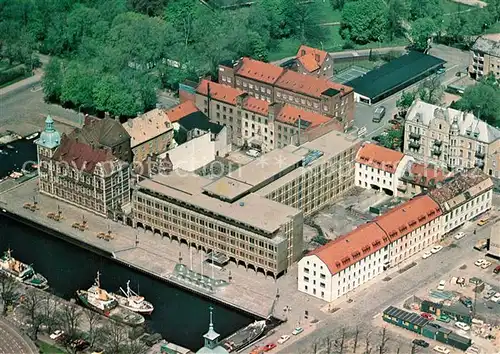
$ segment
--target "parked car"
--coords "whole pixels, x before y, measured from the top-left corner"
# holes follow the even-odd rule
[[[424,340],[420,339],[415,339],[411,342],[414,344],[425,348],[429,347],[429,343]]]
[[[431,321],[435,319],[434,318],[431,314],[427,313],[423,312],[425,313],[421,313],[421,317],[422,317]]]
[[[266,344],[263,348],[264,352],[267,352],[275,348],[276,348],[277,345],[274,343],[270,343]]]
[[[422,256],[422,259],[426,259],[432,256],[432,253],[429,251],[425,252]]]
[[[483,298],[485,299],[489,299],[493,296],[495,295],[496,291],[492,289],[491,289],[487,291],[483,294]]]
[[[472,304],[473,304],[471,299],[467,297],[463,296],[459,298],[460,302],[466,306],[466,307],[471,308],[472,308]]]
[[[479,260],[475,261],[474,265],[480,267],[481,267],[483,263],[488,262],[484,259],[477,259]]]
[[[434,254],[442,250],[443,248],[444,247],[440,245],[436,245],[438,246],[434,246],[431,250],[431,253]]]
[[[450,317],[444,314],[443,314],[438,317],[437,318],[438,321],[446,323],[452,322],[451,321]]]
[[[489,218],[483,218],[479,220],[477,224],[478,226],[482,226],[487,224],[489,222]]]
[[[246,152],[247,155],[255,158],[260,156],[260,152],[254,149],[251,149],[247,151]]]
[[[381,121],[385,114],[386,110],[387,109],[383,106],[378,106],[374,111],[372,121],[377,123]]]
[[[466,331],[470,330],[470,326],[468,324],[461,322],[456,322],[455,325],[457,327],[465,331]]]
[[[499,301],[500,303],[500,292],[498,292],[494,294],[490,299],[490,301],[498,303]]]
[[[446,282],[445,280],[441,280],[438,285],[437,290],[441,290],[440,291],[444,290]]]
[[[481,266],[482,269],[486,269],[490,267],[492,263],[488,261],[484,262]]]
[[[494,274],[496,274],[500,273],[500,265],[498,265],[498,267],[497,265],[493,271]]]
[[[62,330],[58,330],[54,331],[51,335],[50,333],[50,339],[55,340],[56,340],[64,334],[64,331]]]
[[[454,237],[456,240],[460,240],[462,238],[466,236],[467,235],[463,232],[461,232],[457,233]]]
[[[297,335],[303,332],[305,330],[301,327],[297,327],[293,330],[292,335]]]
[[[256,346],[258,347],[256,347],[249,353],[252,354],[260,354],[264,353],[263,348]]]
[[[450,352],[451,351],[447,348],[443,346],[438,346],[440,345],[433,347],[433,350],[439,353],[445,354],[449,354]]]
[[[278,339],[277,343],[278,341],[278,344],[282,344],[289,340],[290,339],[290,335],[283,335]]]

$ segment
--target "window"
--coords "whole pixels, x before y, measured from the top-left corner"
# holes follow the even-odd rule
[[[305,276],[304,276],[303,280],[306,282],[309,282],[309,278]]]

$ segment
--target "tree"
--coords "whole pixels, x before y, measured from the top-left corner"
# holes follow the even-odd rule
[[[342,13],[341,33],[342,33],[344,37],[352,40],[358,43],[366,43],[370,41],[379,41],[383,38],[387,28],[387,8],[383,0],[360,0],[352,2],[345,3]]]
[[[109,321],[109,322],[104,329],[105,336],[106,340],[105,339],[106,347],[105,346],[106,352],[113,353],[120,353],[121,349],[126,342],[128,338],[128,334],[126,329],[122,326],[118,324],[113,321]]]
[[[500,126],[500,88],[498,83],[494,76],[490,75],[482,79],[476,85],[468,87],[464,92],[461,99],[456,102],[451,106],[454,108],[462,111],[473,112],[480,119],[487,122],[492,125]]]
[[[334,353],[339,354],[344,354],[346,350],[346,344],[345,346],[346,340],[346,331],[345,327],[342,327],[338,336],[338,340],[337,338],[334,342]]]
[[[355,329],[353,345],[353,353],[356,353],[357,348],[358,344],[358,340],[360,331],[359,326],[356,326]]]
[[[439,105],[441,102],[444,92],[443,88],[441,84],[441,77],[438,75],[434,75],[421,83],[417,91],[418,96],[421,100],[430,104]]]
[[[62,61],[56,57],[52,57],[47,65],[46,65],[42,79],[42,83],[44,95],[45,100],[52,102],[58,102],[60,99],[62,91],[63,80]]]
[[[396,101],[396,107],[398,108],[398,112],[399,116],[405,116],[407,111],[412,104],[416,97],[416,91],[403,91],[401,94],[400,98]]]
[[[403,141],[403,132],[402,128],[400,129],[392,129],[380,136],[380,141],[381,145],[389,149],[395,150],[400,149]]]
[[[314,6],[314,2],[311,3],[300,0],[286,0],[283,6],[283,18],[284,22],[283,26],[287,28],[286,32],[304,42],[318,43],[325,38],[325,29],[317,24],[318,12],[318,7]]]
[[[23,306],[29,327],[29,331],[28,332],[31,339],[35,341],[38,339],[38,334],[41,326],[43,322],[43,314],[39,310],[43,304],[43,296],[41,291],[33,289],[28,289],[24,295]]]
[[[2,310],[2,315],[6,315],[9,308],[14,304],[17,297],[18,297],[17,291],[17,285],[15,281],[12,277],[9,277],[3,273],[0,273],[0,299],[3,305]]]
[[[442,14],[443,10],[441,4],[439,0],[409,0],[410,9],[410,13],[411,19],[416,20],[422,18],[429,17],[434,19]]]
[[[54,328],[60,325],[61,314],[58,310],[57,306],[57,302],[53,299],[50,294],[42,294],[41,313],[43,320],[44,325],[47,326],[47,331],[51,334]]]
[[[428,42],[431,37],[436,33],[437,27],[433,19],[429,17],[423,17],[425,18],[420,18],[413,22],[410,33],[413,43],[415,49],[424,52],[428,47]]]
[[[62,311],[61,315],[62,324],[68,337],[72,339],[76,337],[80,321],[82,314],[78,306],[74,304],[70,303],[65,303],[62,307]]]
[[[404,35],[404,29],[403,24],[407,19],[407,15],[409,11],[408,5],[406,0],[391,0],[388,2],[387,25],[387,32],[388,36],[391,41],[396,37],[400,37]]]
[[[83,311],[88,323],[88,339],[90,348],[91,348],[95,345],[96,341],[99,337],[100,332],[98,326],[100,319],[100,315],[96,312],[89,309],[84,309]]]
[[[381,330],[380,333],[380,342],[378,348],[378,354],[383,354],[387,353],[388,349],[387,347],[387,343],[389,339],[385,325]]]
[[[371,341],[371,337],[370,339],[371,332],[366,333],[365,342],[364,354],[371,354],[372,350]]]
[[[165,0],[128,0],[127,3],[128,7],[132,10],[149,16],[153,16],[157,15],[161,13],[165,5]],[[173,1],[172,4],[173,4],[177,1]]]
[[[94,108],[93,89],[99,77],[98,72],[87,63],[75,61],[71,61],[66,68],[63,79],[60,98],[62,102],[70,102],[77,107],[84,108]]]

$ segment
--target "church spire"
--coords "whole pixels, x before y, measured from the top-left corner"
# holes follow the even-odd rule
[[[205,341],[205,347],[212,349],[218,346],[218,339],[220,335],[214,330],[213,319],[213,308],[211,307],[209,308],[210,312],[210,320],[208,332],[204,335]]]

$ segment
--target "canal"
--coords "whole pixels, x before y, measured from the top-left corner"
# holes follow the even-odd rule
[[[203,345],[202,336],[208,329],[209,307],[214,306],[214,320],[215,328],[223,338],[252,322],[253,318],[235,309],[217,304],[172,285],[155,279],[86,250],[16,221],[0,215],[0,252],[11,247],[14,256],[24,262],[33,264],[36,270],[48,278],[52,292],[65,299],[74,298],[77,289],[86,289],[92,285],[97,271],[101,271],[101,283],[103,288],[109,291],[116,291],[121,287],[125,287],[128,279],[133,290],[137,290],[156,307],[153,313],[148,319],[146,325],[150,332],[158,332],[167,340],[195,351]],[[25,161],[35,159],[33,155],[33,144],[25,140],[11,144],[15,149],[8,155],[0,155],[0,165],[5,173],[21,167]],[[9,166],[4,165],[8,156]]]

